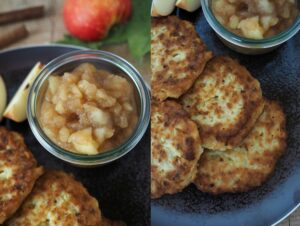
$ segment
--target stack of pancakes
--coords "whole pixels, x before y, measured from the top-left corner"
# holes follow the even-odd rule
[[[73,176],[61,171],[49,170],[44,170],[42,166],[37,166],[37,162],[31,152],[27,147],[22,136],[16,132],[12,132],[3,127],[0,127],[0,223],[8,226],[33,225],[53,225],[104,226],[124,226],[122,222],[108,220],[102,216],[99,207],[98,201],[89,194],[82,184],[74,179]]]
[[[180,19],[175,16],[152,19],[151,40],[152,82],[151,143],[151,198],[158,198],[165,194],[173,194],[179,192],[189,184],[194,183],[200,191],[216,194],[228,192],[242,192],[261,185],[273,171],[277,161],[284,151],[286,146],[285,116],[279,104],[273,101],[267,100],[263,97],[259,82],[253,77],[247,69],[236,61],[228,57],[213,57],[212,53],[208,51],[191,23]]]

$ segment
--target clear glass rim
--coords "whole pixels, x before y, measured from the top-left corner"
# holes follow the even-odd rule
[[[295,35],[300,29],[300,15],[299,13],[292,26],[289,27],[289,28],[282,32],[272,37],[259,40],[251,39],[242,37],[235,34],[226,29],[215,17],[210,8],[210,0],[201,0],[202,9],[205,17],[210,25],[217,34],[227,41],[234,44],[242,47],[253,48],[270,48],[281,44],[289,39]]]
[[[142,138],[148,127],[150,119],[150,92],[146,85],[146,84],[140,73],[126,60],[116,55],[109,52],[97,50],[77,50],[62,55],[56,58],[47,64],[39,74],[33,83],[28,98],[27,113],[29,124],[33,133],[42,146],[48,151],[57,157],[72,164],[86,166],[101,165],[115,160],[123,156],[133,149]],[[135,129],[131,136],[127,140],[127,141],[115,148],[105,152],[94,155],[89,155],[77,154],[66,150],[60,147],[50,140],[41,127],[37,118],[36,105],[37,107],[37,99],[40,89],[49,76],[56,70],[65,65],[72,62],[82,60],[90,59],[104,61],[109,63],[123,71],[132,81],[136,88],[140,98],[140,116]]]

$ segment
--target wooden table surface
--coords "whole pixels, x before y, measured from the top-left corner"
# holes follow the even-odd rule
[[[63,0],[46,0],[42,1],[38,0],[0,0],[0,11],[4,11],[43,4],[46,10],[46,14],[44,18],[23,22],[27,27],[30,33],[28,37],[12,45],[8,46],[8,48],[12,48],[21,46],[52,43],[62,38],[66,31],[63,24],[62,15],[62,8]],[[134,65],[135,65],[144,77],[148,83],[150,80],[150,61],[149,56],[144,57],[144,59],[138,60],[133,59],[129,53],[126,45],[119,45],[115,46],[104,47],[103,50],[111,51],[125,58]],[[300,226],[300,208],[289,217],[277,226]],[[0,32],[5,32],[5,30],[9,29],[13,26],[22,23],[22,22],[3,26],[0,27]]]

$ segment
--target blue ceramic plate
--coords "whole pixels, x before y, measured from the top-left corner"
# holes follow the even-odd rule
[[[264,96],[270,99],[280,101],[287,116],[288,146],[286,152],[282,158],[278,163],[274,173],[261,187],[246,193],[212,196],[198,191],[194,185],[190,185],[182,192],[178,194],[164,197],[160,199],[152,201],[151,219],[153,226],[266,226],[275,225],[288,216],[300,204],[300,33],[274,51],[268,54],[257,56],[248,56],[236,53],[224,46],[207,23],[201,10],[192,14],[179,11],[178,14],[181,18],[190,20],[194,23],[197,31],[206,43],[207,47],[217,55],[226,55],[239,60],[241,64],[245,65],[252,74],[255,77],[260,81]]]
[[[27,121],[23,123],[15,123],[9,120],[3,120],[0,125],[19,132],[24,135],[26,143],[37,159],[39,163],[49,169],[59,169],[73,174],[75,178],[82,182],[89,192],[98,199],[102,214],[109,218],[122,220],[129,225],[148,225],[150,220],[149,187],[149,164],[150,159],[149,152],[149,132],[147,132],[139,144],[126,156],[108,165],[91,169],[78,168],[70,165],[58,159],[46,151],[36,140],[29,127]],[[9,100],[16,91],[26,75],[36,62],[40,61],[44,64],[61,55],[71,51],[80,49],[74,46],[58,45],[42,45],[8,50],[0,52],[0,73],[3,77],[8,89]]]

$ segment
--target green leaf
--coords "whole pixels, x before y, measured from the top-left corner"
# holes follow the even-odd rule
[[[95,49],[99,49],[102,45],[102,43],[98,42],[84,42],[78,39],[73,37],[70,35],[64,35],[64,39],[57,41],[57,43],[66,44],[76,45],[85,47]]]
[[[126,26],[124,25],[114,25],[109,32],[108,36],[103,40],[99,42],[102,42],[103,44],[104,45],[110,45],[123,43],[127,41]]]
[[[128,25],[127,32],[127,36],[129,48],[132,54],[135,58],[139,58],[146,54],[146,53],[150,51],[150,17],[151,1],[145,0],[142,1],[138,0],[132,0],[133,8],[133,13],[132,18],[129,23]]]

